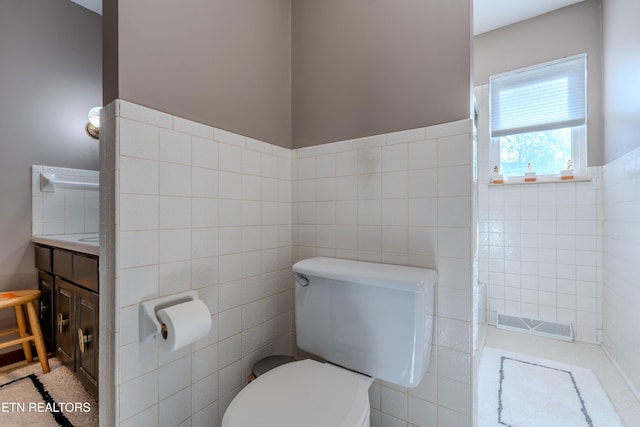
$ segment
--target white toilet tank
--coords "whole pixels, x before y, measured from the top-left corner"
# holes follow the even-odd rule
[[[297,344],[300,349],[321,357],[337,365],[406,387],[414,387],[419,384],[429,364],[433,324],[435,286],[438,276],[434,270],[412,267],[364,262],[322,257],[301,260],[292,267],[295,280],[295,307]]]

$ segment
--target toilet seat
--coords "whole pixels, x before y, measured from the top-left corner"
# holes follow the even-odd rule
[[[223,417],[222,427],[250,427],[254,426],[267,427],[357,427],[368,426],[370,410],[368,394],[368,385],[359,375],[333,365],[308,359],[283,365],[270,371],[259,377],[239,393],[232,401]]]

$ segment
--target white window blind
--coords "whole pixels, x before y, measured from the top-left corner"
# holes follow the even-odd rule
[[[491,137],[497,137],[521,133],[563,128],[585,125],[586,119],[586,54],[564,59],[490,77],[490,85]]]

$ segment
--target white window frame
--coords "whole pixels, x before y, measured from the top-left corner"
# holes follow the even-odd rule
[[[587,102],[586,96],[587,82],[586,74],[587,64],[587,54],[581,54],[570,57],[544,63],[504,73],[491,77],[491,78],[511,75],[547,66],[551,66],[555,64],[579,58],[584,58],[585,70],[584,85],[585,95],[585,104],[584,123],[576,126],[564,126],[560,128],[570,127],[572,130],[571,142],[572,150],[572,160],[575,178],[587,178],[587,120],[586,116]],[[489,154],[491,174],[495,165],[500,165],[500,136],[492,137],[490,129],[490,147]],[[560,171],[556,173],[536,175],[537,181],[559,181]],[[525,170],[522,175],[513,175],[505,178],[505,180],[514,182],[523,181]],[[491,99],[491,83],[489,86],[489,99]],[[490,118],[489,122],[491,128],[491,113],[492,109],[490,106]],[[512,135],[515,135],[526,132],[516,132]]]

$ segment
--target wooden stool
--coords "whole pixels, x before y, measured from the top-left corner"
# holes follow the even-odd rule
[[[12,334],[18,332],[21,337],[6,342],[0,343],[0,349],[19,344],[22,344],[24,354],[28,363],[33,361],[30,341],[34,342],[38,358],[44,374],[50,371],[48,362],[47,355],[37,313],[33,301],[40,297],[42,291],[36,290],[18,290],[16,291],[10,291],[0,292],[0,309],[12,307],[15,307],[17,329],[0,331],[0,337]],[[31,333],[28,333],[23,309],[23,305],[26,306]]]

